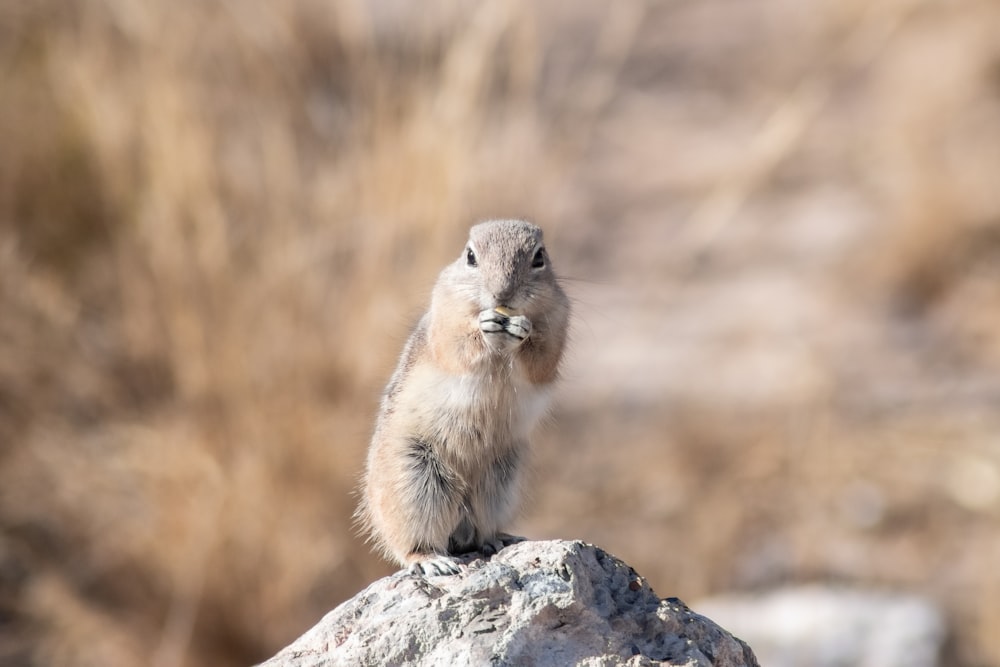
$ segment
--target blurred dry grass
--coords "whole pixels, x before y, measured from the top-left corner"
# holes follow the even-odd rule
[[[158,2],[44,0],[0,6],[0,663],[22,665],[240,665],[264,658],[386,570],[350,531],[351,496],[380,388],[440,266],[453,255],[472,219],[524,215],[542,223],[579,304],[561,409],[539,441],[539,484],[523,533],[594,540],[639,567],[662,593],[692,597],[717,590],[817,579],[914,588],[941,600],[957,623],[954,664],[1000,664],[1000,532],[1000,12],[994,2],[687,1],[537,8],[530,4],[440,2],[415,10],[393,2]]]

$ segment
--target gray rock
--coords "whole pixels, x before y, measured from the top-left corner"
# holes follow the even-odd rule
[[[722,596],[700,602],[698,607],[752,643],[762,662],[770,667],[798,667],[805,664],[815,667],[936,667],[939,663],[947,632],[943,613],[931,602],[916,595],[874,591],[837,589],[815,585],[781,589],[762,594]]]
[[[489,560],[474,559],[460,575],[437,577],[416,576],[403,571],[378,581],[325,616],[318,624],[263,665],[269,667],[405,665],[461,667],[467,665],[585,666],[592,667],[669,665],[735,667],[759,667],[750,647],[673,597],[662,601],[633,569],[599,548],[576,541],[522,542],[504,549]]]

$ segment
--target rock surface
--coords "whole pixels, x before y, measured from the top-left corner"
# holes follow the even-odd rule
[[[673,597],[661,600],[632,568],[598,548],[578,541],[528,541],[508,547],[489,560],[475,559],[459,575],[427,578],[402,571],[378,581],[325,616],[314,628],[262,665],[269,667],[388,665],[448,665],[529,665],[534,667],[580,665],[591,667],[669,665],[736,667],[758,667],[750,647]]]

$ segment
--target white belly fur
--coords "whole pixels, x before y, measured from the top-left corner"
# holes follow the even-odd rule
[[[540,386],[530,383],[517,372],[483,374],[449,375],[430,365],[415,368],[405,393],[414,395],[403,400],[402,404],[415,407],[407,417],[414,420],[417,431],[428,435],[437,434],[454,436],[460,424],[478,424],[483,430],[487,440],[512,438],[520,440],[527,438],[531,431],[545,413],[550,403],[551,391],[548,386]]]

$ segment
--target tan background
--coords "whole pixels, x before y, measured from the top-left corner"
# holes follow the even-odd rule
[[[677,0],[666,2],[469,3],[204,1],[40,0],[0,4],[0,662],[13,665],[245,665],[268,656],[388,568],[351,531],[352,496],[380,391],[438,270],[460,252],[467,225],[486,216],[527,216],[541,223],[575,304],[573,339],[552,421],[537,438],[535,491],[517,533],[593,541],[635,565],[661,595],[687,597],[806,581],[847,583],[923,592],[942,604],[956,628],[948,664],[1000,666],[1000,4],[986,0]]]

